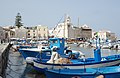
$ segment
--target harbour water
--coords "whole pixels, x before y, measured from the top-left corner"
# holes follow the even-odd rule
[[[25,61],[19,52],[14,52],[11,50],[10,49],[9,58],[8,65],[6,73],[6,78],[46,78],[45,75],[38,72],[34,70],[34,69],[31,65],[27,65]],[[89,57],[93,57],[94,51],[93,53],[94,48],[88,48],[78,47],[75,45],[71,44],[69,45],[72,49],[77,50],[79,50],[84,53],[86,58]],[[114,55],[115,54],[120,54],[120,50],[113,50],[105,49],[103,50],[102,48],[101,52],[102,56]]]
[[[75,50],[79,50],[84,53],[86,58],[89,57],[94,57],[94,49],[96,48],[84,47],[77,47],[77,45],[76,44],[72,45],[74,44],[69,44],[70,47]],[[120,50],[115,50],[105,49],[101,49],[101,56],[107,56],[116,54],[120,54]]]

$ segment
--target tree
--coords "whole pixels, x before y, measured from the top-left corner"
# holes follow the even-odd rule
[[[23,24],[21,18],[20,13],[18,13],[15,20],[15,26],[17,26],[19,28],[24,25],[21,24]]]

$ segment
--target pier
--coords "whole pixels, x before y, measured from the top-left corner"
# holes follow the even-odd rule
[[[5,76],[6,72],[5,74],[6,71],[8,59],[9,52],[10,48],[10,44],[8,43],[2,43],[4,44],[0,44],[0,78],[6,78],[6,74]]]

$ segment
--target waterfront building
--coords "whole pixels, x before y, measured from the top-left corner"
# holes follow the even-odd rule
[[[37,25],[39,26],[30,27],[26,27],[27,31],[27,38],[36,39],[48,39],[48,27],[47,26]]]
[[[2,42],[5,38],[5,34],[3,29],[4,28],[0,27],[0,43],[2,43]]]
[[[9,29],[10,29],[10,33],[9,34],[10,38],[15,38],[15,27],[14,26],[10,26]]]
[[[8,28],[4,28],[3,26],[3,28],[5,35],[5,40],[4,38],[5,42],[10,42],[8,41],[12,38],[15,38],[15,32],[12,30]]]
[[[48,27],[46,26],[38,25],[37,27],[36,25],[37,34],[37,38],[42,39],[48,39]]]
[[[37,33],[36,35],[37,32],[35,27],[26,27],[27,31],[26,36],[28,38],[34,39],[37,38]]]
[[[6,26],[8,27],[3,27],[3,28],[6,33],[6,38],[10,38],[8,39],[13,38],[26,38],[26,30],[23,26],[19,28],[14,26]]]
[[[110,33],[109,39],[113,41],[116,40],[117,40],[117,38],[115,34],[116,33]]]
[[[92,29],[86,25],[86,24],[80,27],[78,27],[74,26],[71,22],[71,18],[67,15],[65,18],[65,21],[63,23],[59,23],[55,28],[53,28],[50,34],[54,35],[54,37],[64,38],[71,39],[81,38],[88,39],[92,38]]]
[[[88,25],[84,24],[84,25],[80,27],[80,33],[79,31],[80,35],[80,38],[83,38],[87,40],[87,39],[91,39],[92,37],[92,30]]]
[[[116,38],[115,33],[111,33],[111,31],[105,30],[101,30],[97,33],[99,38],[103,40],[112,40],[112,41],[116,40]]]
[[[15,32],[14,31],[9,28],[11,27],[0,27],[0,43],[2,39],[2,42],[9,42],[10,38],[14,38],[15,36]]]
[[[48,37],[48,28],[49,27],[45,26],[37,25],[39,26],[27,27],[22,26],[18,28],[17,26],[10,26],[4,27],[4,31],[6,31],[6,35],[8,35],[4,37],[11,39],[9,38],[14,38],[27,39],[27,38],[34,39],[47,39]],[[2,37],[2,36],[1,35],[1,37]]]
[[[22,26],[21,27],[17,28],[19,27],[15,27],[15,29],[13,29],[15,32],[15,38],[21,38],[19,39],[26,38],[26,34],[27,30]]]
[[[66,19],[62,22],[64,23],[58,23],[60,24],[56,25],[56,27],[52,29],[50,35],[51,33],[54,37],[65,38],[69,38],[67,39],[74,38],[74,31],[73,26],[71,22],[71,19],[68,15],[64,18]]]

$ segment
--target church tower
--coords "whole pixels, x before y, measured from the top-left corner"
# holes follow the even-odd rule
[[[69,38],[69,31],[70,33],[69,29],[71,26],[71,20],[70,16],[66,15],[65,15],[64,28],[64,38]]]

